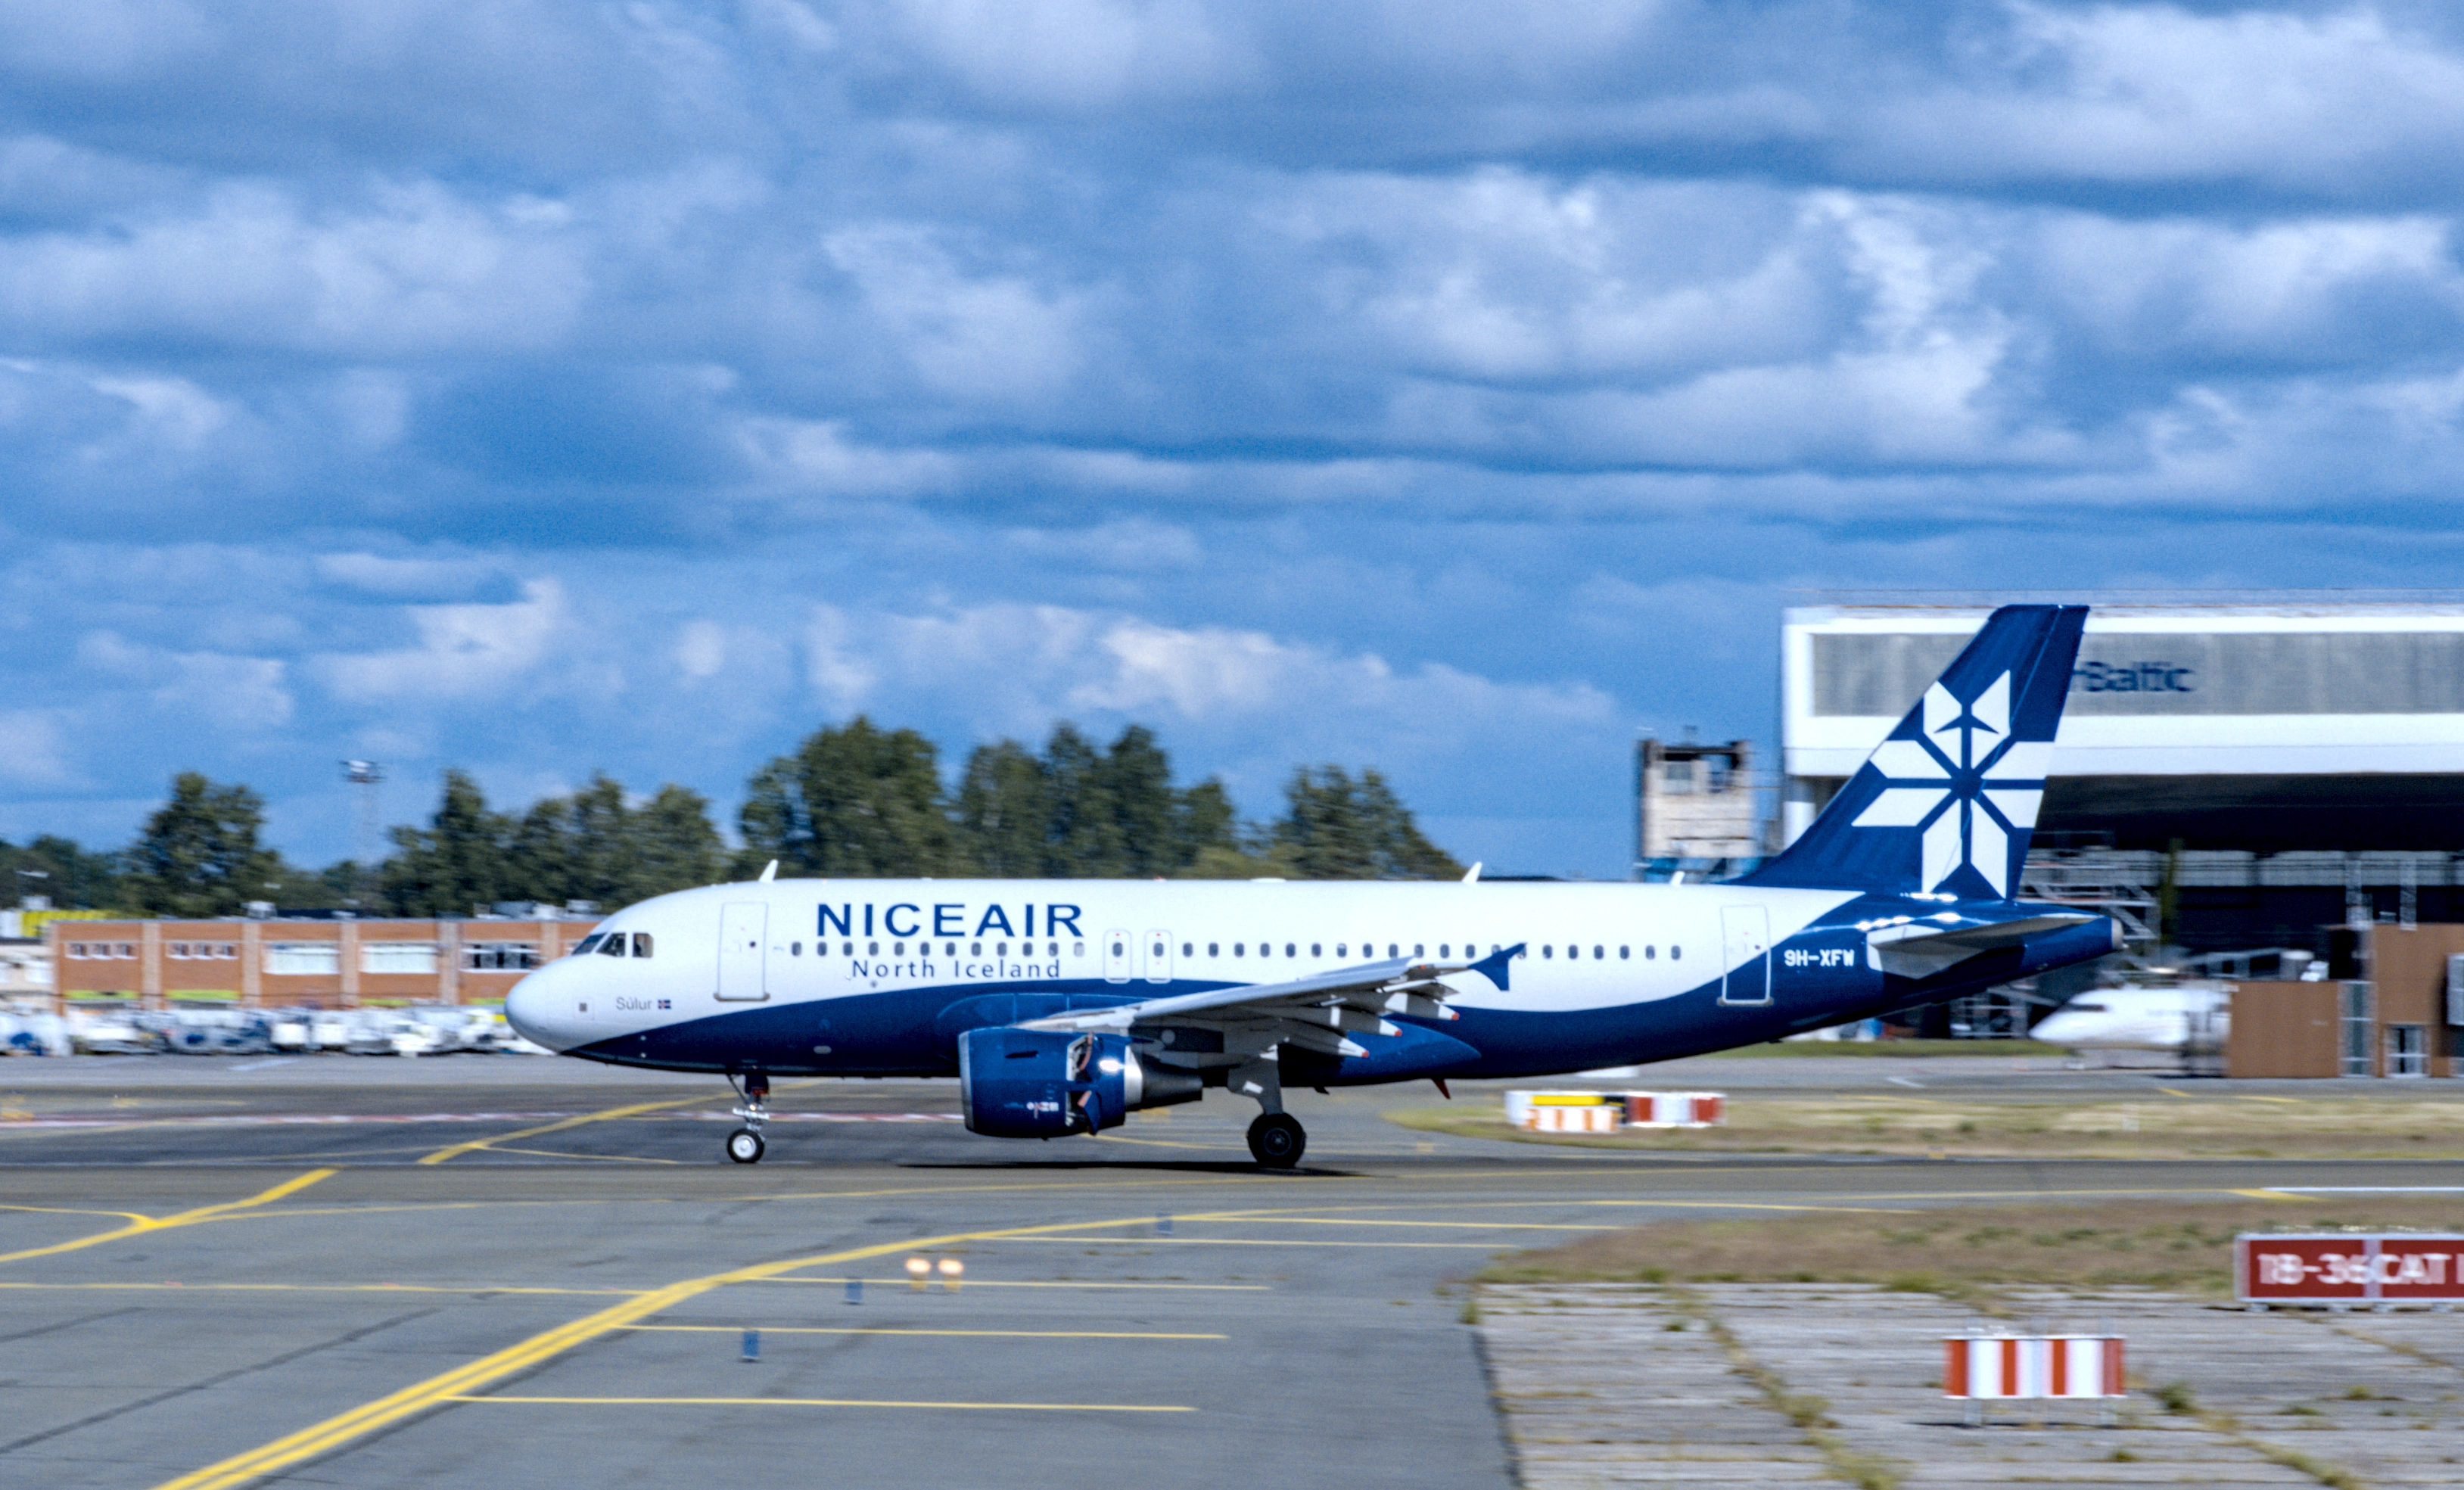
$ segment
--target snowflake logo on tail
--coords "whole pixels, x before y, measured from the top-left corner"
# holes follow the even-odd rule
[[[1973,893],[1973,887],[1950,885],[1963,868],[1973,872],[1993,899],[2010,898],[2010,835],[2034,829],[2053,742],[2013,740],[2010,734],[2011,674],[2006,670],[1972,700],[1963,703],[1936,681],[1924,696],[1922,733],[1915,738],[1888,738],[1868,761],[1882,775],[1886,788],[1855,818],[1852,826],[1922,829],[1922,881],[1928,890]]]

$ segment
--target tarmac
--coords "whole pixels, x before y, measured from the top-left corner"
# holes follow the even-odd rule
[[[1261,1173],[1241,1146],[1250,1107],[1221,1100],[1143,1116],[1101,1138],[1014,1144],[964,1133],[952,1083],[781,1083],[767,1161],[740,1168],[719,1158],[732,1098],[722,1083],[522,1057],[420,1061],[131,1058],[7,1062],[0,1077],[0,1486],[612,1486],[808,1481],[848,1486],[1128,1480],[1453,1487],[1535,1483],[1494,1390],[1491,1326],[1466,1326],[1463,1281],[1500,1253],[1650,1219],[2129,1196],[2199,1199],[2289,1185],[2464,1187],[2464,1165],[2349,1161],[1944,1162],[1640,1154],[1493,1142],[1405,1130],[1378,1114],[1428,1089],[1292,1095],[1311,1143],[1298,1173]],[[1999,1091],[2032,1080],[2130,1092],[2145,1074],[1989,1069],[2009,1062],[1838,1060],[1696,1063],[1660,1069],[1653,1085],[1793,1088],[1910,1081]],[[1872,1312],[1933,1342],[1935,1301],[1891,1295]]]
[[[1840,1284],[1708,1284],[1686,1287],[1513,1285],[1481,1290],[1482,1334],[1508,1419],[1523,1484],[1543,1490],[1625,1485],[1768,1485],[1862,1479],[1915,1490],[2037,1482],[2079,1487],[2193,1483],[2214,1490],[2267,1486],[2451,1486],[2464,1481],[2458,1399],[2464,1392],[2464,1334],[2454,1314],[2274,1311],[2256,1316],[2137,1289],[2011,1291],[2019,1318],[1989,1321],[1953,1300]],[[2123,1336],[2133,1391],[2125,1399],[2003,1402],[1974,1415],[1941,1395],[1944,1337],[2013,1329]]]

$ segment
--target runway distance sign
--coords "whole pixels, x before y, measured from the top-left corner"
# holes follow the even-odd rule
[[[2451,1303],[2464,1298],[2464,1233],[2319,1233],[2311,1234],[2246,1234],[2236,1237],[2234,1261],[2237,1299],[2246,1304],[2314,1304]]]

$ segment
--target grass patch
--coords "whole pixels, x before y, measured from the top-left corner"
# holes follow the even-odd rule
[[[1829,1415],[1829,1403],[1821,1397],[1794,1391],[1785,1378],[1753,1357],[1729,1328],[1701,1305],[1698,1297],[1681,1299],[1681,1305],[1717,1340],[1735,1369],[1753,1384],[1772,1409],[1788,1418],[1806,1443],[1820,1452],[1835,1476],[1866,1490],[1899,1490],[1903,1478],[1902,1467],[1884,1458],[1854,1449],[1831,1431],[1839,1426]]]
[[[2332,1490],[2367,1490],[2364,1483],[2343,1468],[2308,1454],[2262,1439],[2250,1433],[2237,1418],[2227,1413],[2191,1407],[2186,1410],[2198,1417],[2205,1428],[2244,1446],[2274,1463],[2307,1476]]]
[[[2144,1286],[2211,1297],[2231,1296],[2231,1239],[2237,1231],[2453,1226],[2456,1207],[2442,1199],[2335,1197],[2315,1203],[2247,1200],[2208,1204],[2132,1202],[2074,1206],[1956,1208],[1889,1214],[1833,1211],[1742,1220],[1656,1222],[1592,1235],[1563,1244],[1502,1258],[1481,1275],[1495,1282],[1853,1282],[1950,1297],[1983,1306],[1997,1285]]]
[[[1646,1151],[1848,1152],[1939,1157],[2203,1157],[2464,1158],[2464,1102],[2434,1093],[2255,1100],[2210,1088],[2186,1096],[2155,1095],[2111,1098],[1938,1099],[1919,1094],[1752,1094],[1731,1097],[1726,1126],[1705,1129],[1630,1129],[1599,1134],[1532,1132],[1507,1125],[1500,1100],[1394,1107],[1382,1115],[1402,1127],[1466,1137]]]

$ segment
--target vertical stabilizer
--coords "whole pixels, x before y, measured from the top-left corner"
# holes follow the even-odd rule
[[[2084,606],[2005,606],[1997,611],[1800,838],[1744,882],[1772,886],[1948,893],[1963,899],[2010,899],[2016,888],[2034,827],[2086,615]]]

